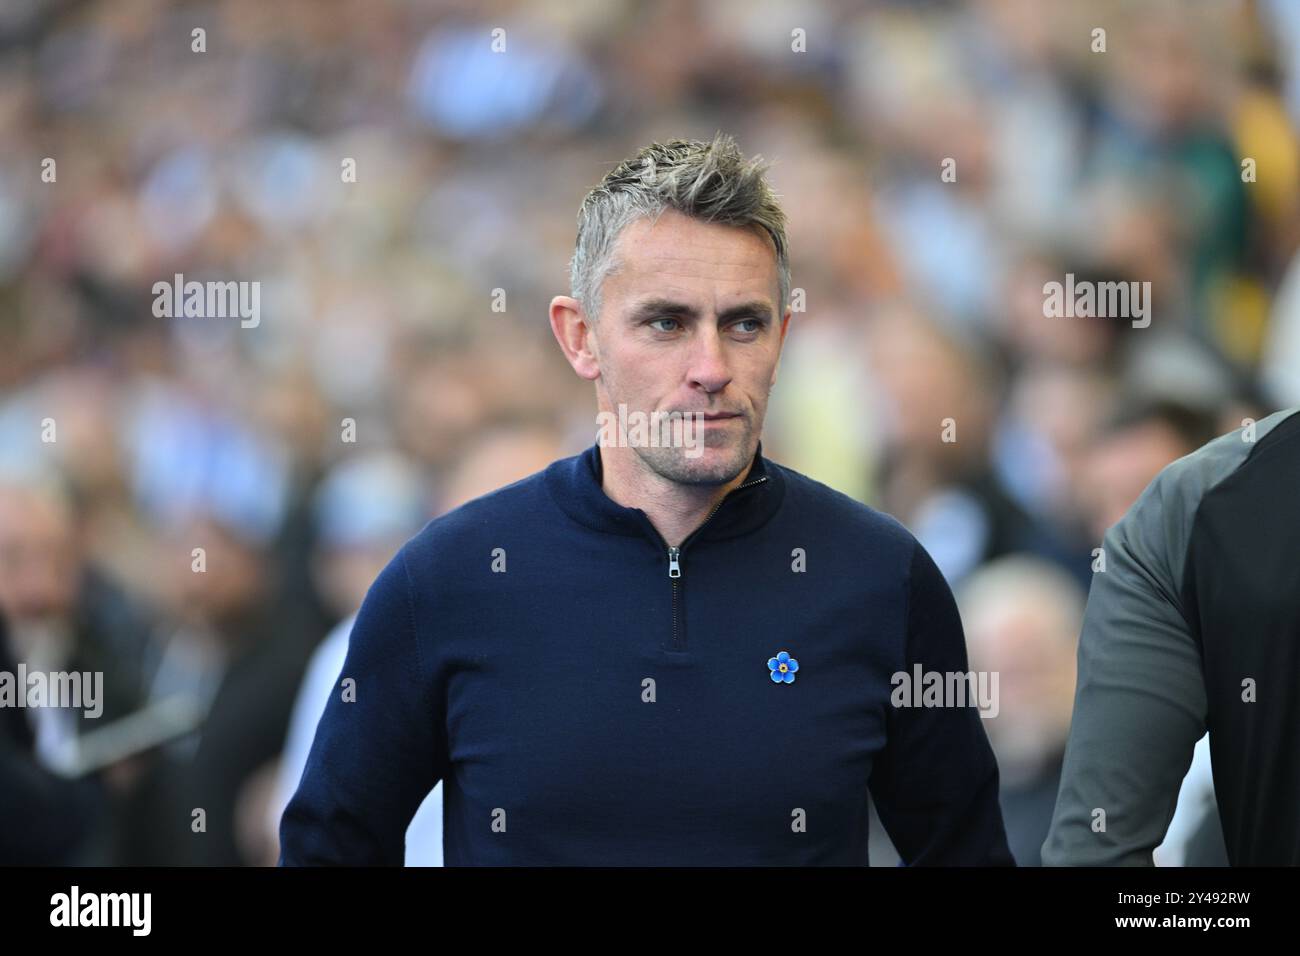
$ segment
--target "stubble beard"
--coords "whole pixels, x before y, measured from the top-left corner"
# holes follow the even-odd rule
[[[686,447],[637,447],[633,449],[647,468],[662,478],[677,484],[692,486],[712,486],[728,484],[749,469],[756,447],[753,438],[754,425],[750,417],[746,415],[732,420],[731,424],[719,428],[717,437],[710,439],[711,428],[706,427],[697,432],[697,450]],[[689,421],[682,423],[693,428],[690,415],[686,417]]]

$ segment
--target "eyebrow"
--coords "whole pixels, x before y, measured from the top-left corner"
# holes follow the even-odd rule
[[[628,318],[629,323],[636,323],[657,316],[673,316],[694,319],[700,318],[698,310],[687,304],[664,298],[656,298],[642,302],[633,309]],[[755,300],[727,308],[718,314],[719,320],[724,321],[744,317],[752,317],[771,322],[772,310],[768,303],[762,300]]]

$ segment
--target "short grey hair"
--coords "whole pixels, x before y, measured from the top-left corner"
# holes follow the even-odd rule
[[[644,217],[656,218],[667,208],[704,221],[746,227],[762,227],[775,246],[778,277],[778,320],[784,313],[790,293],[790,275],[785,227],[786,217],[764,176],[768,166],[759,155],[747,160],[730,135],[716,133],[712,141],[676,139],[649,145],[616,167],[584,199],[579,212],[577,239],[570,265],[571,296],[579,302],[590,321],[597,321],[601,306],[601,287],[606,276],[612,273],[614,246],[624,227]]]

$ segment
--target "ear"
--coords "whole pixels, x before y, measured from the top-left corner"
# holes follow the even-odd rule
[[[557,296],[552,299],[549,310],[551,328],[567,360],[579,376],[588,380],[596,380],[600,375],[598,351],[594,333],[579,302],[568,296]]]

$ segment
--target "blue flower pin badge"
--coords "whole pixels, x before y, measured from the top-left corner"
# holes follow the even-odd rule
[[[787,651],[780,651],[777,656],[769,659],[768,664],[771,680],[776,683],[793,683],[799,666],[798,661],[792,658]]]

